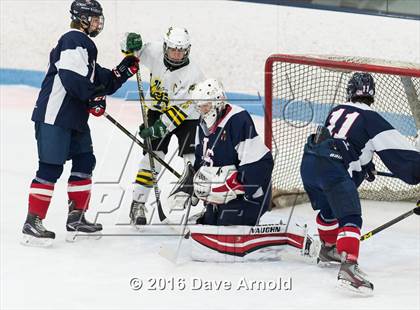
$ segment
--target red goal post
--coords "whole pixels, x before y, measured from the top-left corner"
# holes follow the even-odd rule
[[[277,204],[291,204],[306,200],[299,172],[300,160],[303,153],[303,146],[308,135],[315,130],[316,126],[324,122],[327,115],[332,106],[346,101],[345,89],[348,80],[353,72],[360,71],[372,73],[376,83],[376,91],[375,102],[371,107],[380,113],[413,143],[416,130],[420,128],[420,64],[405,63],[373,59],[339,56],[321,56],[276,54],[269,57],[265,64],[265,144],[272,150],[275,161],[273,173],[273,192],[274,200],[281,200]],[[362,198],[378,200],[411,200],[420,197],[420,186],[411,186],[393,178],[379,177],[374,183],[364,184],[360,187],[360,193]],[[388,171],[376,156],[374,160],[378,170]]]

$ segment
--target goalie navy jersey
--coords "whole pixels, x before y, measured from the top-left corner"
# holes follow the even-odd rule
[[[380,158],[387,168],[398,178],[409,184],[416,184],[420,183],[420,152],[415,149],[414,146],[378,113],[371,109],[371,107],[365,104],[348,102],[337,106],[330,113],[325,124],[331,134],[334,138],[336,146],[342,156],[347,169],[356,184],[360,184],[363,180],[365,175],[365,168],[372,164],[372,159],[374,152],[378,154]]]
[[[50,53],[48,70],[42,84],[41,88],[32,116],[32,120],[80,131],[89,131],[87,121],[89,116],[88,109],[88,103],[89,99],[101,95],[110,94],[116,91],[121,85],[123,81],[119,81],[115,79],[112,71],[101,67],[96,63],[97,55],[97,49],[93,41],[83,32],[79,30],[73,29],[63,35],[59,40],[57,45]]]
[[[225,114],[219,122],[214,132],[206,134],[202,127],[198,126],[196,133],[196,138],[195,163],[194,167],[196,171],[203,165],[218,167],[233,165],[238,169],[238,181],[244,185],[245,193],[245,198],[249,200],[264,203],[263,210],[267,209],[270,199],[271,192],[270,183],[273,166],[273,159],[270,150],[266,147],[261,138],[257,133],[253,122],[248,112],[237,106],[231,105],[227,105]]]

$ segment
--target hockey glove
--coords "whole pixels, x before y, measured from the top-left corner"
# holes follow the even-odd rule
[[[245,194],[243,186],[237,179],[238,172],[233,164],[229,166],[217,167],[212,167],[202,166],[197,172],[194,177],[194,194],[200,199],[208,203],[217,204],[225,204],[238,197],[236,196]]]
[[[161,138],[166,134],[167,130],[167,128],[159,118],[153,125],[148,128],[146,128],[143,124],[139,127],[139,131],[140,137],[144,139],[146,138],[157,139]]]
[[[128,54],[135,52],[140,51],[143,45],[141,35],[136,33],[130,32],[131,33],[126,33],[122,41],[121,42],[121,49],[123,53]]]
[[[114,75],[117,79],[122,79],[124,82],[131,77],[137,73],[139,69],[139,58],[133,55],[127,55],[121,62],[117,67],[112,70]]]
[[[88,103],[89,109],[89,113],[97,117],[101,116],[104,114],[106,107],[106,96],[99,96],[89,100],[89,105]]]
[[[366,172],[365,178],[368,182],[372,182],[374,181],[376,177],[374,176],[377,174],[375,166],[372,161],[368,164],[367,164],[365,168]]]

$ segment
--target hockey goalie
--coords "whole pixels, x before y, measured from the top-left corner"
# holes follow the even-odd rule
[[[202,261],[211,261],[228,262],[258,259],[259,255],[270,247],[289,245],[303,252],[307,243],[305,228],[294,225],[288,232],[285,224],[267,225],[258,225],[260,217],[267,211],[271,196],[271,175],[273,167],[273,159],[270,151],[257,133],[253,122],[248,112],[237,106],[228,103],[222,84],[214,79],[208,79],[195,85],[190,95],[200,115],[200,121],[195,140],[195,164],[187,173],[191,177],[186,177],[193,186],[190,191],[194,205],[201,199],[206,209],[197,220],[197,225],[190,226],[192,245],[192,259]]]

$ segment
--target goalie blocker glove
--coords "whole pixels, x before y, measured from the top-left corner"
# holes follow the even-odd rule
[[[232,200],[236,199],[240,195],[244,195],[245,193],[243,186],[237,179],[238,175],[238,171],[234,165],[228,165],[230,166],[216,167],[212,167],[202,166],[197,172],[194,177],[194,194],[200,199],[206,202],[216,204],[225,204]]]

